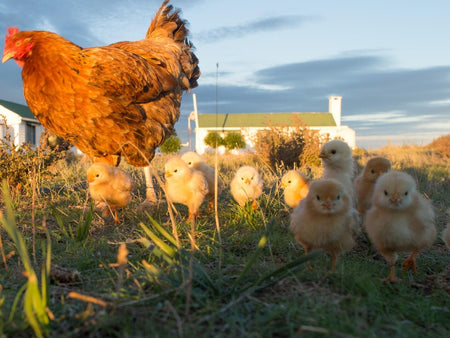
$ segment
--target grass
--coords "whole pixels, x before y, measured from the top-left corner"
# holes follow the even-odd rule
[[[382,283],[388,272],[388,266],[361,234],[352,251],[339,258],[336,271],[330,273],[331,257],[316,251],[307,257],[288,229],[289,213],[278,186],[283,171],[269,169],[254,156],[219,157],[219,170],[226,187],[219,197],[220,241],[214,215],[207,212],[205,205],[195,225],[197,246],[192,265],[192,284],[189,277],[190,245],[186,207],[176,205],[175,223],[180,243],[175,240],[162,191],[157,191],[160,201],[148,214],[135,211],[146,195],[142,170],[123,164],[123,168],[132,175],[138,186],[132,203],[119,213],[124,222],[116,226],[104,221],[98,214],[90,210],[90,201],[85,188],[76,184],[84,179],[87,164],[80,161],[58,162],[37,189],[47,193],[32,194],[31,185],[12,192],[11,206],[16,214],[16,223],[29,253],[35,252],[31,265],[36,272],[48,263],[47,251],[40,248],[51,247],[51,262],[61,270],[59,274],[52,273],[47,305],[54,317],[45,328],[50,336],[67,337],[92,336],[224,337],[235,336],[258,337],[282,336],[323,337],[360,337],[383,336],[408,337],[445,337],[449,333],[450,256],[441,239],[437,239],[432,248],[421,253],[418,259],[418,275],[397,271],[403,281],[394,285]],[[370,156],[387,156],[392,162],[394,168],[407,171],[418,180],[420,191],[429,196],[435,206],[437,227],[440,233],[447,219],[450,198],[449,167],[448,159],[434,158],[428,149],[389,149],[369,153],[356,150],[355,156],[360,168]],[[24,266],[14,243],[2,228],[1,237],[7,264],[0,265],[0,328],[6,336],[28,337],[34,332],[22,310],[25,299],[17,291],[28,281],[22,274]],[[243,210],[233,201],[229,192],[229,183],[235,170],[244,163],[258,167],[265,181],[265,189],[257,210]],[[161,176],[166,156],[158,156],[152,163]],[[10,318],[15,299],[19,299],[16,310]],[[208,163],[213,165],[213,157],[206,157]],[[311,171],[320,175],[320,167]],[[124,256],[123,243],[129,254]]]

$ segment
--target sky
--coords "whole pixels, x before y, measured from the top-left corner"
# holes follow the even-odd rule
[[[172,5],[182,10],[182,17],[189,22],[190,39],[195,46],[201,72],[198,87],[183,96],[180,119],[175,128],[183,141],[187,140],[187,117],[193,109],[193,92],[197,95],[198,113],[304,112],[328,112],[328,96],[342,96],[342,124],[355,129],[357,146],[372,150],[390,144],[413,144],[424,145],[441,136],[450,133],[450,45],[448,37],[450,30],[450,2],[446,0],[382,0],[374,1],[346,0],[339,1],[327,0],[306,1],[302,0],[271,1],[265,0],[172,0]],[[39,0],[1,0],[0,5],[0,32],[6,33],[7,26],[16,26],[21,30],[47,30],[55,32],[83,47],[101,46],[124,40],[137,40],[143,38],[152,18],[162,2],[153,0]],[[0,99],[25,104],[22,87],[21,70],[14,61],[0,64]],[[0,37],[0,51],[4,49],[4,39]]]

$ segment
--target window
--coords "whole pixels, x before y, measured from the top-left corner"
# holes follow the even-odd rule
[[[32,145],[36,145],[36,126],[30,123],[26,123],[26,129],[25,138],[25,142],[29,143]]]

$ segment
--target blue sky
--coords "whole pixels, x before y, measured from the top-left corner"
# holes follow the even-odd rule
[[[450,45],[447,40],[450,29],[450,2],[442,0],[420,1],[345,1],[319,0],[315,1],[289,0],[282,1],[234,0],[173,0],[172,5],[182,9],[183,17],[190,22],[191,39],[195,46],[202,73],[196,93],[200,113],[216,113],[216,80],[218,92],[218,111],[222,113],[328,111],[328,96],[338,95],[343,97],[343,123],[356,130],[358,147],[373,148],[386,145],[389,139],[392,144],[412,143],[425,144],[440,136],[450,132]],[[59,1],[53,0],[3,0],[0,4],[0,31],[6,33],[6,26],[16,26],[22,30],[51,30],[84,47],[103,45],[123,40],[136,40],[143,37],[154,14],[162,1],[144,0]],[[22,92],[20,68],[12,61],[0,65],[0,98],[25,104]],[[175,128],[182,138],[186,137],[186,119],[192,109],[192,95],[186,94],[183,99],[181,117]],[[5,43],[1,38],[0,50]]]

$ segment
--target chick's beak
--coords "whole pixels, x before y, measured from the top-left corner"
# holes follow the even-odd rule
[[[250,179],[248,178],[247,177],[244,181],[245,184],[249,184],[250,183]]]
[[[171,172],[170,171],[166,171],[165,176],[169,178],[172,176]]]
[[[324,153],[320,153],[318,157],[321,158],[327,158],[328,156]]]
[[[14,57],[14,52],[10,51],[7,51],[5,50],[2,57],[2,63],[4,63],[10,59]]]

